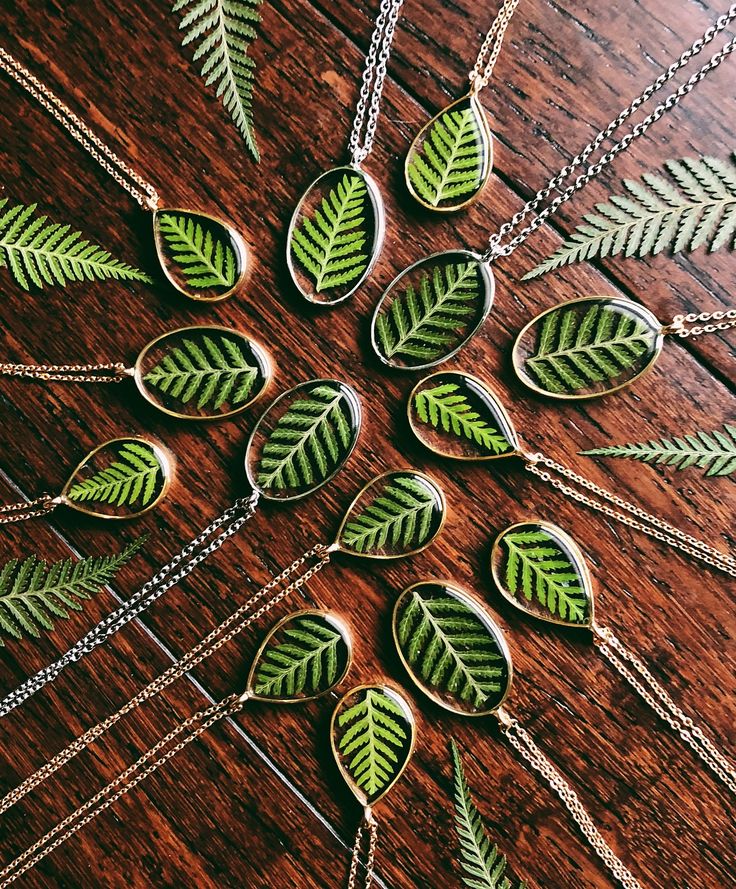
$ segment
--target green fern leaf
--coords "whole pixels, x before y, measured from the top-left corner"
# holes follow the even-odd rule
[[[89,478],[75,483],[67,492],[66,497],[75,502],[101,503],[119,506],[136,506],[143,508],[153,501],[156,495],[161,466],[157,456],[150,446],[135,442],[127,442],[122,445],[115,461]]]
[[[586,455],[595,455],[635,459],[644,462],[667,466],[680,470],[695,467],[706,470],[705,477],[722,477],[736,473],[736,425],[724,424],[723,429],[711,432],[697,431],[693,434],[682,437],[674,437],[670,440],[664,439],[593,449],[579,452]]]
[[[238,277],[238,261],[231,245],[214,236],[211,231],[205,231],[204,227],[190,216],[167,212],[163,212],[158,219],[160,232],[170,251],[173,259],[182,269],[182,273],[188,285],[194,288],[233,287]]]
[[[305,216],[300,227],[294,230],[291,241],[291,250],[314,281],[317,293],[343,286],[360,277],[368,266],[370,257],[364,250],[368,237],[365,231],[367,190],[363,177],[346,173],[336,187],[325,196],[311,218]]]
[[[250,46],[257,37],[256,26],[262,21],[258,9],[262,0],[176,0],[172,8],[173,13],[185,12],[179,27],[185,34],[182,45],[195,44],[194,62],[201,61],[201,72],[207,86],[215,85],[217,95],[222,101],[256,161],[260,159],[255,135],[252,104],[255,78],[255,64],[249,54]]]
[[[514,449],[506,436],[490,425],[473,409],[465,396],[460,393],[460,386],[453,383],[445,383],[432,388],[416,391],[414,402],[420,420],[446,432],[453,432],[456,436],[463,437],[496,455],[500,455]]]
[[[0,567],[0,646],[6,645],[2,634],[18,639],[26,635],[38,638],[45,631],[53,631],[55,620],[71,618],[70,611],[82,611],[82,602],[89,599],[115,578],[117,571],[141,549],[148,537],[144,535],[127,546],[117,555],[82,559],[76,562],[71,559],[61,560],[49,565],[32,555],[23,560],[12,559]]]
[[[656,255],[666,250],[673,253],[707,247],[710,252],[726,247],[736,249],[736,167],[732,161],[725,162],[713,156],[669,161],[665,164],[666,171],[678,185],[679,189],[666,178],[651,173],[643,176],[642,181],[624,180],[625,194],[610,197],[608,202],[596,205],[597,213],[584,215],[584,221],[554,254],[524,276],[524,280],[536,277],[554,269],[577,262],[622,254],[626,257]]]
[[[35,216],[37,204],[13,206],[5,210],[9,199],[0,199],[0,266],[7,266],[18,284],[25,290],[30,290],[32,284],[41,289],[46,285],[64,286],[71,282],[98,280],[131,280],[152,283],[152,279],[141,271],[112,257],[108,252],[82,238],[82,233],[71,229],[69,225],[49,222],[47,215]]]

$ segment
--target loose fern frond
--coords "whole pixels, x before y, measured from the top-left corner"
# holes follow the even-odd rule
[[[118,506],[136,506],[143,508],[153,501],[157,493],[158,481],[162,468],[157,455],[151,447],[138,442],[130,441],[121,446],[115,461],[89,478],[77,482],[71,486],[66,495],[71,501],[78,502],[97,503]]]
[[[205,230],[204,226],[190,215],[164,212],[158,215],[158,227],[162,237],[171,253],[174,262],[181,267],[183,276],[190,287],[199,288],[233,287],[238,277],[238,262],[232,246],[220,238],[216,237],[210,229]]]
[[[453,383],[445,383],[432,388],[417,391],[414,397],[414,405],[420,420],[446,432],[451,432],[472,442],[496,455],[501,455],[515,448],[504,434],[493,427],[475,410],[471,406],[466,397],[460,393],[460,386]]]

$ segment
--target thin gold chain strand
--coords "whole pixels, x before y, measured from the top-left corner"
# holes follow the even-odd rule
[[[21,502],[0,506],[0,524],[13,523],[48,514],[62,501],[57,497],[53,497],[48,494],[44,494],[34,500]]]
[[[158,206],[160,198],[155,188],[131,168],[111,149],[48,87],[19,62],[4,48],[0,46],[0,67],[8,74],[69,132],[72,137],[94,158],[101,167],[137,201],[142,208],[154,211]]]
[[[672,324],[665,328],[663,332],[683,338],[696,337],[701,335],[724,331],[736,327],[736,310],[696,313],[692,313],[685,315],[676,315],[673,319]]]
[[[511,744],[531,766],[535,770],[545,779],[551,788],[559,797],[591,846],[600,857],[608,869],[625,889],[641,889],[641,885],[620,860],[605,840],[574,790],[516,719],[500,708],[497,713],[502,732]]]
[[[621,642],[609,628],[594,624],[592,628],[597,646],[611,664],[642,698],[692,749],[732,792],[736,794],[736,769],[725,756],[694,722],[690,717],[685,714],[651,673],[643,662]]]
[[[289,595],[302,587],[330,561],[331,548],[319,543],[303,555],[257,592],[216,628],[116,712],[88,730],[0,800],[0,814],[5,812],[104,734],[122,718],[162,691],[220,649],[233,638],[258,620]],[[255,612],[248,614],[258,603],[290,578],[310,560],[315,557],[319,560],[305,572],[261,604]]]
[[[375,872],[375,859],[377,840],[378,825],[370,807],[365,807],[363,819],[358,829],[353,847],[347,889],[356,889],[357,885],[359,861],[363,845],[363,839],[366,829],[368,833],[368,853],[365,866],[366,871],[363,889],[371,889]]]
[[[502,7],[487,33],[476,60],[475,66],[469,75],[472,93],[477,93],[487,85],[491,78],[495,64],[501,52],[506,31],[515,12],[520,0],[504,0]]]
[[[87,364],[83,365],[46,365],[0,364],[0,375],[9,376],[15,376],[48,381],[114,383],[121,382],[133,374],[133,370],[118,362],[98,365]]]

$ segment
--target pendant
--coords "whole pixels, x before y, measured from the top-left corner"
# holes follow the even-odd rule
[[[193,300],[207,302],[221,301],[234,294],[244,282],[247,270],[247,248],[241,236],[229,223],[207,214],[177,208],[155,209],[153,216],[154,239],[159,262],[166,277],[176,290]]]
[[[372,348],[383,364],[402,370],[425,369],[441,363],[456,354],[478,330],[489,314],[493,302],[495,287],[492,271],[478,254],[462,250],[438,253],[421,260],[401,272],[388,287],[375,310],[371,325]]]
[[[382,248],[385,229],[383,202],[377,185],[372,178],[357,167],[343,166],[326,171],[310,185],[293,213],[287,237],[287,263],[294,284],[301,295],[310,302],[321,305],[333,305],[348,299],[361,285],[372,271]]]
[[[412,196],[426,209],[439,212],[453,212],[462,209],[475,201],[489,179],[493,164],[493,152],[492,135],[484,108],[475,94],[471,93],[448,106],[423,127],[412,143],[405,161],[405,181]]]
[[[646,308],[626,298],[594,296],[565,302],[540,314],[524,327],[515,341],[512,355],[513,365],[518,378],[533,391],[558,399],[577,399],[597,397],[614,392],[633,382],[651,369],[662,349],[664,330],[657,318]]]

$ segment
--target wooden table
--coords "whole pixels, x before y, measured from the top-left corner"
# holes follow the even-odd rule
[[[293,292],[285,269],[284,240],[290,214],[305,185],[344,154],[376,3],[277,0],[264,6],[262,36],[252,51],[260,72],[256,108],[262,163],[255,166],[222,108],[200,79],[165,2],[18,2],[4,14],[2,42],[52,85],[155,184],[169,205],[200,207],[233,219],[250,241],[254,268],[242,295],[211,308],[186,303],[167,287],[95,282],[25,294],[2,270],[2,360],[19,362],[132,361],[140,347],[162,331],[202,320],[239,326],[266,343],[277,365],[271,395],[309,377],[335,374],[356,385],[364,401],[365,427],[357,452],[333,483],[297,506],[267,507],[199,572],[1,723],[2,789],[7,791],[89,726],[112,712],[313,542],[330,540],[353,493],[375,472],[408,464],[431,472],[446,490],[451,514],[439,543],[413,560],[376,563],[340,557],[287,607],[320,603],[348,616],[357,639],[353,683],[385,678],[408,688],[390,640],[390,608],[399,590],[430,575],[451,577],[485,599],[508,634],[518,674],[509,706],[572,781],[613,847],[648,888],[734,886],[733,800],[687,748],[596,655],[587,634],[541,628],[503,604],[488,575],[490,541],[508,523],[534,517],[553,519],[578,538],[592,566],[602,620],[638,649],[687,712],[704,721],[725,750],[735,744],[733,581],[568,502],[515,467],[441,463],[413,441],[402,418],[413,375],[385,374],[370,353],[367,319],[382,289],[399,269],[426,253],[462,244],[474,249],[722,12],[725,4],[663,0],[597,4],[523,0],[485,101],[493,116],[497,173],[480,203],[461,216],[430,220],[413,207],[402,186],[402,157],[419,126],[459,91],[496,4],[407,0],[395,40],[376,147],[365,167],[379,180],[387,201],[388,243],[373,278],[350,303],[332,311],[310,311]],[[584,211],[620,188],[620,179],[659,170],[666,159],[705,154],[725,159],[734,148],[734,60],[730,61],[517,253],[497,264],[497,301],[490,323],[450,366],[473,370],[494,381],[527,442],[726,550],[734,546],[732,481],[576,455],[582,448],[714,428],[736,417],[732,336],[669,342],[653,373],[611,399],[561,404],[530,397],[513,379],[508,358],[513,335],[533,314],[563,299],[599,293],[633,296],[665,320],[678,312],[732,307],[736,279],[730,251],[578,265],[522,285],[519,278],[560,242]],[[296,709],[259,705],[216,728],[44,861],[18,885],[45,887],[294,887],[343,885],[359,811],[331,762],[327,729],[335,696]],[[170,421],[146,406],[131,388],[113,389],[7,380],[2,384],[1,495],[7,501],[60,489],[67,472],[90,447],[115,434],[145,431],[162,439],[177,455],[177,483],[165,505],[134,523],[111,526],[65,512],[2,530],[2,559],[36,553],[47,559],[114,552],[145,530],[152,534],[144,553],[122,570],[116,584],[42,639],[10,643],[1,650],[3,695],[63,652],[245,489],[243,444],[265,401],[227,423],[194,426]],[[515,872],[535,886],[574,888],[611,885],[560,804],[503,742],[493,723],[455,719],[410,691],[419,718],[419,744],[403,780],[382,804],[377,886],[460,886],[451,804],[450,736],[458,739],[481,812]],[[156,275],[147,218],[68,136],[6,78],[0,82],[4,195],[77,227],[118,256]],[[2,857],[7,862],[191,711],[240,688],[267,619],[131,718],[2,818]]]

